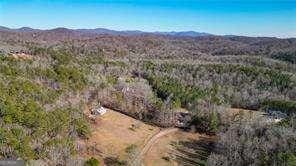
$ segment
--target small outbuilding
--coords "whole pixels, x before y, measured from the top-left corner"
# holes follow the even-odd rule
[[[95,108],[91,110],[91,114],[94,115],[102,115],[106,113],[108,111],[103,107],[99,107],[101,108]]]

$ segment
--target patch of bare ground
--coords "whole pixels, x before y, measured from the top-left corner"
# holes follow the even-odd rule
[[[23,53],[11,53],[8,55],[12,55],[10,56],[16,59],[27,60],[29,60],[33,59],[33,56],[29,54]]]
[[[147,142],[154,134],[159,132],[160,130],[158,127],[152,126],[130,117],[115,111],[108,109],[107,108],[107,112],[103,115],[98,116],[94,118],[91,127],[92,133],[89,139],[85,140],[78,140],[79,155],[85,158],[94,157],[98,158],[103,164],[103,159],[107,157],[114,157],[120,160],[126,160],[127,158],[126,148],[132,145],[136,145],[141,150]]]

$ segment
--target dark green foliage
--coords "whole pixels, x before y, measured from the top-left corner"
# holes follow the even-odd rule
[[[105,61],[102,57],[95,55],[88,55],[90,56],[86,56],[85,59],[83,59],[82,63],[86,65],[91,65],[100,64],[104,64],[105,62]]]
[[[35,46],[31,46],[30,48],[29,46],[29,50],[31,50],[32,54],[35,55],[44,55],[50,53],[48,52],[52,52],[53,51],[47,48],[39,47]]]
[[[65,84],[65,87],[69,87],[72,89],[76,89],[81,90],[86,84],[86,80],[83,73],[77,69],[73,67],[63,66],[65,65],[60,65],[55,68],[55,72],[57,73],[57,80]]]
[[[210,128],[210,132],[214,132],[214,133],[218,131],[219,123],[219,119],[217,114],[218,113],[213,111],[210,115],[209,117],[210,125],[209,124]]]
[[[79,136],[85,138],[87,138],[90,134],[90,130],[87,122],[85,118],[76,118],[78,119],[74,119],[72,122],[72,125],[77,133],[78,135]],[[82,115],[81,115],[82,117],[84,116]]]
[[[168,162],[170,161],[170,157],[168,156],[163,156],[162,159]]]
[[[92,157],[86,161],[84,165],[85,166],[99,166],[99,161],[95,158]]]
[[[9,147],[12,148],[13,151],[1,151],[1,156],[7,158],[15,158],[19,156],[20,157],[26,160],[28,159],[32,159],[36,157],[36,155],[34,151],[31,146],[30,142],[31,140],[30,136],[27,135],[25,130],[23,128],[17,127],[13,127],[9,129],[0,128],[0,137],[1,141],[0,143],[0,147],[5,148]]]
[[[143,64],[144,62],[143,67],[144,69],[150,71],[154,71],[156,68],[157,67],[156,64],[150,61],[144,61]]]
[[[271,55],[272,58],[288,62],[294,64],[296,64],[296,51],[292,52],[281,52]]]
[[[21,71],[18,67],[17,69],[17,64],[18,64],[16,60],[14,58],[10,57],[0,57],[0,63],[1,61],[0,68],[0,73],[1,73],[8,76],[16,76],[23,73],[23,71]]]
[[[199,76],[203,76],[200,74],[206,74],[204,77],[207,75],[212,74],[218,74],[220,75],[229,73],[237,73],[237,77],[244,76],[245,76],[251,81],[255,81],[259,77],[263,77],[267,79],[271,79],[269,83],[265,83],[261,82],[262,85],[258,85],[258,87],[266,87],[270,86],[272,87],[276,87],[282,90],[289,88],[291,88],[295,84],[291,79],[292,74],[285,74],[280,72],[276,70],[269,70],[256,67],[252,67],[239,65],[227,64],[217,64],[195,65],[183,65],[164,63],[166,64],[161,64],[157,69],[162,72],[166,73],[169,69],[169,72],[173,68],[177,70],[179,72],[189,73],[191,74],[193,78],[197,78],[201,79],[201,77],[196,77]],[[145,68],[148,72],[151,68]],[[150,66],[152,66],[151,63]],[[212,80],[215,81],[217,80]],[[248,80],[243,80],[246,81]]]
[[[52,150],[56,153],[66,153],[62,155],[68,155],[66,151],[57,149],[70,148],[72,154],[75,150],[72,137],[78,136],[87,138],[90,132],[85,116],[78,110],[73,108],[68,108],[45,111],[44,105],[49,104],[53,104],[61,94],[70,90],[75,91],[83,89],[87,83],[83,70],[81,70],[70,63],[75,63],[77,59],[65,51],[55,51],[50,49],[36,48],[33,54],[41,54],[44,56],[49,56],[54,60],[49,64],[45,65],[46,67],[38,65],[31,66],[32,61],[26,60],[18,60],[11,57],[1,57],[0,72],[0,116],[1,122],[0,126],[1,132],[1,149],[6,149],[10,147],[11,151],[1,151],[0,155],[2,158],[19,157],[26,160],[44,158],[49,158]],[[61,86],[52,87],[51,82]],[[39,146],[33,146],[36,140]],[[34,79],[42,80],[38,83]],[[32,149],[34,147],[39,150]]]
[[[129,154],[134,152],[137,147],[137,145],[133,144],[132,144],[126,148],[125,151],[125,152]]]
[[[20,70],[5,64],[1,64],[0,67],[0,72],[4,74],[4,75],[11,76],[16,76],[22,72]]]
[[[292,114],[296,115],[296,102],[294,101],[277,100],[267,100],[262,103],[262,105],[263,109],[267,110],[270,109],[278,111],[281,111],[288,114],[288,115],[292,115]]]
[[[25,160],[45,158],[49,158],[51,153],[49,149],[56,148],[70,148],[73,155],[75,151],[72,136],[88,137],[89,133],[89,129],[88,124],[84,116],[79,110],[72,108],[58,109],[50,111],[45,111],[44,105],[54,103],[63,91],[70,89],[78,90],[83,88],[86,83],[83,73],[72,67],[62,65],[58,65],[58,68],[54,68],[55,64],[46,68],[36,67],[32,67],[30,61],[15,60],[9,57],[1,57],[0,72],[0,149],[0,158],[21,158]],[[46,83],[51,81],[62,83],[63,85],[61,90],[55,90]],[[58,58],[59,63],[66,63],[67,59],[63,58]],[[36,82],[35,79],[42,79],[45,83]],[[63,152],[57,149],[56,153]],[[63,136],[64,140],[58,138]]]
[[[45,112],[37,103],[32,100],[30,100],[24,103],[13,100],[8,98],[0,103],[0,108],[1,118],[4,123],[2,126],[2,130],[5,134],[2,135],[2,146],[10,146],[18,153],[13,155],[22,157],[24,159],[31,159],[39,155],[37,152],[30,150],[30,142],[36,139],[39,139],[43,137],[47,137],[53,138],[59,135],[62,135],[67,138],[69,134],[75,132],[82,137],[87,137],[89,133],[89,129],[86,120],[83,115],[76,114],[80,112],[75,109],[71,109],[57,110],[49,112]],[[19,125],[23,127],[22,129],[26,131],[21,133],[23,135],[19,138],[17,137],[19,134],[15,136],[16,131],[18,134],[20,130],[12,130],[7,128],[10,125]],[[19,146],[16,141],[21,141]],[[72,126],[75,130],[73,132]],[[14,132],[11,135],[10,132]],[[5,156],[8,154],[2,154]]]
[[[164,100],[171,96],[172,101],[174,105],[175,106],[179,106],[181,103],[181,106],[186,108],[190,108],[190,104],[192,104],[196,103],[198,99],[201,99],[211,95],[210,93],[210,89],[208,90],[203,90],[193,86],[185,85],[181,84],[179,81],[168,77],[164,77],[148,76],[147,79],[155,91],[158,97]]]
[[[113,75],[109,75],[108,77],[107,75],[107,82],[112,85],[116,84],[118,81],[118,77]]]
[[[127,164],[127,162],[125,161],[120,160],[116,157],[106,157],[108,158],[104,158],[104,163],[109,166],[126,166]]]
[[[195,127],[199,132],[205,132],[209,134],[215,134],[218,130],[219,124],[220,126],[220,121],[218,116],[216,112],[212,111],[210,111],[210,113],[204,116],[197,115],[193,117],[191,123],[190,121],[190,125]]]
[[[278,158],[279,162],[284,163],[288,166],[295,166],[296,164],[296,153],[286,152],[282,152],[278,153]]]
[[[71,128],[73,127],[74,130],[79,136],[86,137],[88,136],[90,131],[85,118],[82,114],[83,113],[79,113],[79,110],[70,108],[65,108],[67,109],[59,109],[48,113],[48,119],[50,126],[48,126],[48,132],[49,132],[51,136],[55,136],[62,133],[68,134],[67,133],[73,132]]]
[[[294,77],[292,73],[285,73],[277,70],[233,64],[202,64],[198,65],[186,64],[164,63],[156,64],[150,61],[144,62],[143,69],[143,75],[154,76],[156,72],[158,78],[171,78],[166,82],[181,82],[175,86],[178,87],[176,91],[181,91],[184,86],[195,88],[209,93],[213,93],[211,96],[212,100],[216,100],[216,103],[222,102],[227,103],[235,107],[240,107],[244,108],[257,109],[260,107],[260,101],[266,99],[266,93],[272,93],[272,95],[267,98],[277,98],[278,95],[286,96],[292,100],[294,100],[293,95],[289,95],[289,93],[293,94],[293,88],[296,84]],[[168,97],[167,93],[162,92],[163,97]],[[159,84],[155,80],[153,84]]]
[[[34,76],[44,78],[46,79],[51,80],[57,80],[57,76],[58,77],[56,72],[53,69],[49,68],[35,68],[32,74],[32,75],[36,75]]]
[[[59,52],[55,52],[51,53],[51,58],[52,58],[60,65],[66,65],[70,63],[73,59],[74,57],[73,58],[70,54],[63,51],[57,51]]]

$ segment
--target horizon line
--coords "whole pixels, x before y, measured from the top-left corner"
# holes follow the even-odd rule
[[[0,27],[7,28],[13,30],[18,30],[24,28],[29,28],[33,30],[40,30],[42,31],[53,30],[57,29],[62,28],[70,30],[88,30],[103,29],[118,32],[137,32],[137,31],[141,33],[152,33],[150,34],[157,33],[173,33],[188,32],[201,33],[209,35],[216,36],[227,36],[246,37],[252,37],[257,38],[255,37],[261,38],[265,38],[263,37],[270,38],[289,39],[295,39],[296,37],[296,36],[288,36],[290,37],[282,36],[275,36],[257,35],[252,35],[234,34],[215,34],[210,32],[191,30],[184,30],[178,31],[174,30],[162,31],[164,30],[158,31],[150,31],[135,29],[116,29],[105,27],[87,28],[76,28],[72,27],[60,26],[48,28],[37,28],[28,26],[14,27],[7,26],[3,25],[0,25]]]

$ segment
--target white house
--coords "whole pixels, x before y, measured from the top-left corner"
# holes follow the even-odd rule
[[[95,108],[91,110],[91,114],[94,115],[102,115],[106,113],[108,111],[103,107],[99,107],[101,108]]]

